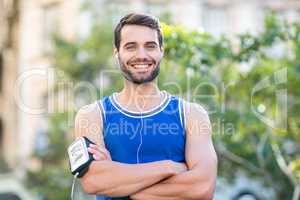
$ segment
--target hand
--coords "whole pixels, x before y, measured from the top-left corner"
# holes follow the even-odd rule
[[[135,193],[137,194],[130,195],[130,199],[133,200],[143,200],[141,199],[143,198],[139,197],[139,193]]]
[[[108,152],[105,148],[98,145],[92,144],[90,144],[88,148],[88,151],[93,154],[93,158],[97,161],[106,160],[112,160],[110,155],[109,150]]]
[[[188,170],[188,169],[185,163],[183,163],[172,161],[172,167],[175,172],[175,174],[179,174]]]

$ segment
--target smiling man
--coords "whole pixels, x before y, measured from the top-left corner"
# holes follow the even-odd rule
[[[89,146],[89,152],[93,154],[95,160],[91,163],[87,172],[80,180],[86,193],[97,195],[97,200],[104,199],[135,199],[158,200],[186,200],[190,199],[201,200],[209,200],[213,198],[217,173],[217,157],[212,142],[210,121],[207,113],[200,105],[186,101],[165,91],[160,91],[155,80],[159,73],[160,63],[164,53],[163,38],[158,20],[154,17],[142,14],[129,14],[122,18],[116,27],[114,33],[115,45],[114,54],[118,62],[124,78],[124,86],[122,90],[80,109],[75,120],[75,131],[76,137],[86,136],[97,145]]]

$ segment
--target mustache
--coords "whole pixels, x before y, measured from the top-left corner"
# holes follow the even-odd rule
[[[153,59],[148,59],[144,58],[146,59],[138,59],[130,60],[126,63],[129,65],[136,64],[142,64],[140,63],[145,64],[150,64],[155,63],[157,62]]]

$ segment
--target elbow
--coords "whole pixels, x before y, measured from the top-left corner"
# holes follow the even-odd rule
[[[214,187],[213,189],[209,188],[208,189],[203,191],[199,196],[199,200],[201,199],[202,200],[213,200],[214,194]]]
[[[106,185],[102,182],[97,181],[97,178],[92,174],[86,173],[80,180],[82,187],[83,191],[87,194],[92,195],[105,195],[103,191],[106,190],[105,186]]]
[[[105,168],[101,168],[100,165],[96,165],[96,162],[92,162],[90,166],[89,165],[89,169],[87,172],[84,176],[80,178],[81,185],[84,192],[91,195],[105,195],[103,191],[105,191],[107,188],[105,180],[101,181],[99,181],[99,177],[104,175],[103,174],[104,170],[105,172]]]
[[[194,184],[196,185],[192,186],[190,191],[189,192],[189,198],[187,199],[196,200],[212,200],[214,196],[215,187],[214,183],[213,185],[205,184]]]
[[[92,178],[93,177],[91,177],[87,174],[80,179],[80,180],[83,190],[86,194],[92,195],[96,195],[97,193],[97,187],[96,189],[95,184]]]
[[[102,182],[97,181],[97,180],[94,176],[86,174],[86,175],[82,177],[80,183],[81,181],[82,188],[85,193],[91,195],[98,195],[111,196],[115,195],[110,191],[112,190],[108,189],[104,181]]]

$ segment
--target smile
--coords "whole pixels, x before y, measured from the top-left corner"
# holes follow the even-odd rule
[[[133,67],[139,69],[148,68],[146,67],[151,67],[152,64],[133,64],[135,65],[130,65]]]
[[[146,69],[152,66],[153,63],[145,63],[141,64],[130,64],[130,66],[134,67],[136,69]]]

